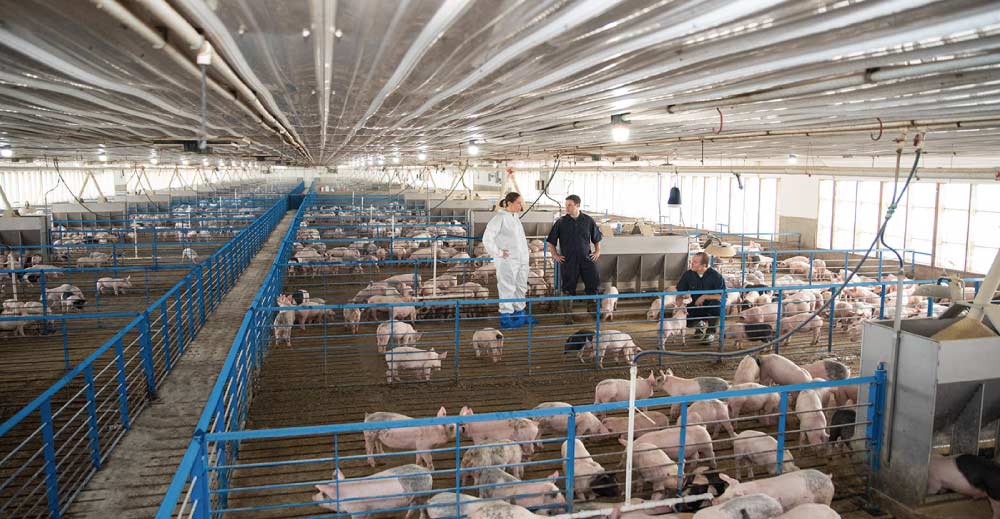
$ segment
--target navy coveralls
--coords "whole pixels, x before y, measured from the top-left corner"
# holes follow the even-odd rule
[[[576,219],[567,214],[555,222],[548,236],[546,241],[559,248],[560,253],[565,257],[565,261],[560,265],[561,277],[561,288],[566,295],[576,295],[576,287],[578,281],[582,276],[586,295],[596,295],[599,283],[599,275],[594,261],[590,259],[591,249],[591,243],[600,243],[602,235],[595,221],[588,215],[581,212]]]

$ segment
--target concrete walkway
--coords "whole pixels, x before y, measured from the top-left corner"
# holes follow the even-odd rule
[[[159,400],[151,404],[133,423],[133,427],[113,452],[105,465],[82,491],[64,517],[106,519],[150,518],[155,514],[189,443],[208,396],[214,385],[243,318],[274,260],[281,243],[291,223],[294,213],[288,212],[217,309],[208,319],[175,367],[172,373],[158,389]]]

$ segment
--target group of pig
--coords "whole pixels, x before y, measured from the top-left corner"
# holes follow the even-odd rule
[[[20,316],[42,316],[46,314],[44,304],[49,305],[49,312],[60,310],[64,313],[83,310],[88,302],[84,293],[79,287],[65,283],[52,288],[46,288],[43,295],[39,297],[40,302],[28,301],[20,301],[16,299],[5,299],[0,317],[7,316],[13,317]],[[99,278],[96,283],[96,290],[100,295],[110,290],[114,295],[125,294],[127,289],[132,287],[131,276],[123,278],[115,278],[107,277]],[[26,336],[25,328],[34,325],[41,325],[43,321],[25,320],[0,320],[0,331],[11,332],[16,336]],[[61,273],[54,272],[51,274],[58,274],[61,278]]]
[[[415,464],[392,468],[365,478],[347,479],[338,470],[333,483],[316,485],[319,492],[312,498],[323,507],[339,512],[364,515],[382,510],[409,507],[407,518],[426,508],[427,515],[433,519],[461,515],[480,518],[536,516],[529,508],[545,514],[559,513],[566,501],[557,483],[561,477],[558,471],[542,479],[524,481],[524,463],[531,461],[543,435],[566,436],[570,424],[567,414],[552,414],[535,419],[519,418],[409,427],[370,428],[363,433],[369,465],[375,467],[387,449],[417,452]],[[811,469],[798,471],[786,450],[782,475],[777,475],[775,456],[776,441],[763,433],[749,430],[734,439],[736,454],[757,465],[763,465],[773,477],[745,483],[721,473],[717,481],[720,485],[712,506],[699,511],[695,518],[722,519],[749,517],[803,517],[789,513],[801,506],[819,518],[838,517],[828,508],[835,492],[830,476]],[[641,489],[649,483],[652,487],[654,501],[674,494],[684,484],[689,494],[706,482],[702,466],[683,482],[679,478],[675,460],[679,455],[678,429],[660,429],[669,425],[670,419],[660,412],[640,411],[636,418],[636,438],[633,449],[634,483]],[[607,417],[602,420],[589,411],[574,414],[576,437],[571,454],[568,442],[562,442],[561,451],[564,467],[572,457],[575,498],[582,500],[620,496],[617,477],[597,462],[579,438],[595,438],[624,433],[628,424],[624,418]],[[433,451],[454,443],[456,433],[473,444],[463,448],[458,477],[462,486],[478,489],[478,497],[446,490],[433,496]],[[696,424],[719,419],[714,401],[694,403],[689,407],[685,459],[692,465],[701,458],[716,466],[706,426]],[[724,390],[730,385],[720,379],[681,379],[666,371],[657,382],[669,394],[686,394]],[[368,424],[411,420],[407,415],[379,412],[365,415]],[[767,362],[759,371],[781,379],[784,366],[769,367]],[[566,402],[546,402],[536,406],[536,410],[570,407]],[[459,416],[473,416],[473,410],[463,406]],[[677,510],[696,510],[698,506],[686,506]],[[436,416],[447,416],[443,406]],[[618,441],[625,446],[626,440],[620,435]],[[820,363],[809,367],[820,369]]]

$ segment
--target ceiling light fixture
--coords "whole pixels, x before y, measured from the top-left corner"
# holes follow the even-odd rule
[[[423,152],[419,152],[417,155],[417,159],[420,161],[425,161],[427,158],[427,154]]]
[[[208,166],[209,164],[209,160],[208,158],[204,158],[202,161],[203,166]]]
[[[787,159],[787,163],[790,165],[794,165],[798,163],[798,159],[797,155],[793,154],[789,154]]]
[[[475,140],[471,140],[469,144],[467,149],[468,155],[473,156],[478,156],[480,149]]]
[[[152,157],[149,159],[149,163],[152,165],[156,165],[158,164],[158,160],[156,157]]]
[[[622,114],[616,114],[611,116],[611,136],[614,142],[619,142],[619,143],[628,141],[630,137],[630,122],[625,120],[624,117],[629,113],[624,113]]]

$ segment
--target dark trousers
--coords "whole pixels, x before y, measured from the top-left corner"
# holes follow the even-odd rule
[[[705,321],[706,325],[705,333],[710,334],[715,334],[720,317],[720,310],[718,306],[704,308],[700,307],[688,307],[688,315],[687,328],[693,328],[697,327],[699,321]]]
[[[568,295],[576,295],[576,289],[578,281],[582,276],[585,287],[585,293],[588,295],[597,295],[598,286],[600,282],[596,264],[588,258],[575,258],[567,257],[565,261],[560,265],[560,274],[561,288],[564,293]]]

